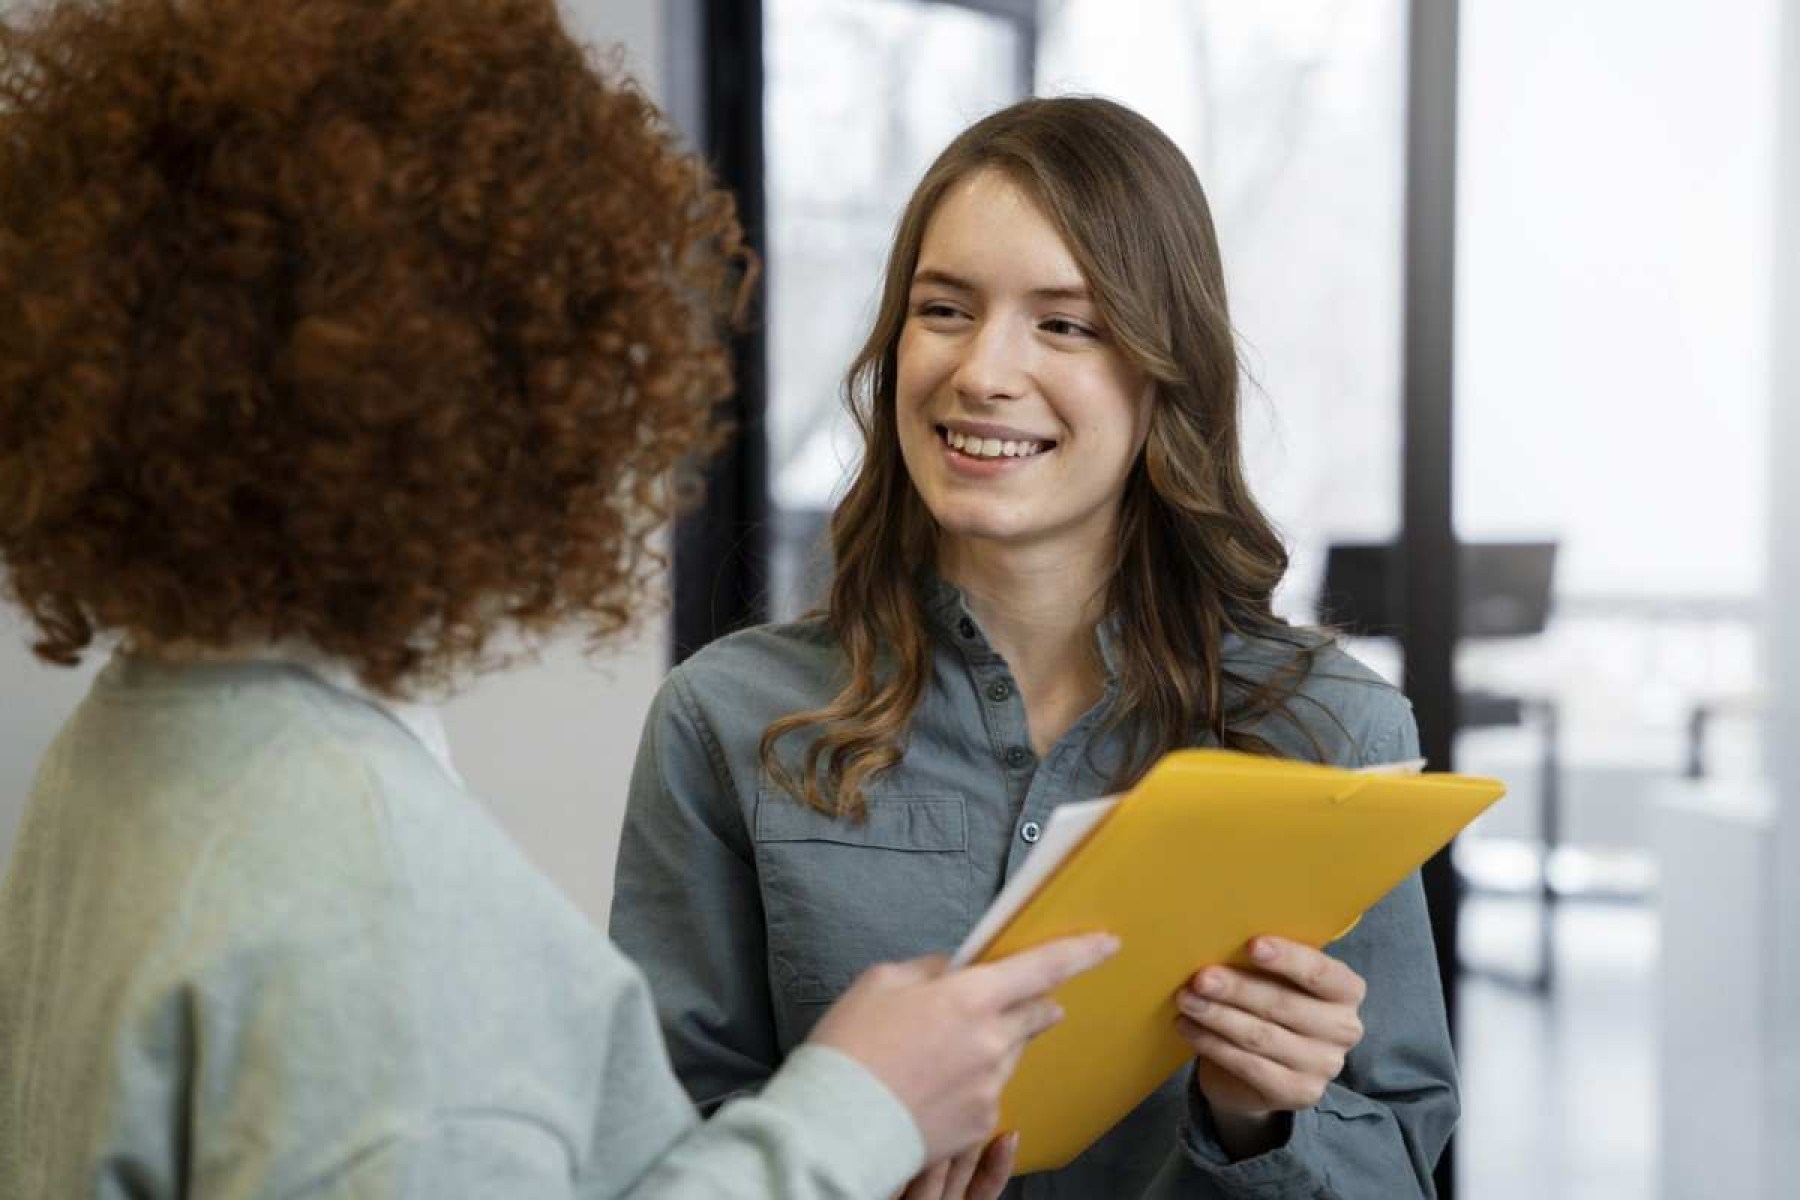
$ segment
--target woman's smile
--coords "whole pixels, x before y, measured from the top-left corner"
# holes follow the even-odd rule
[[[945,458],[951,470],[967,478],[980,479],[1015,475],[1038,462],[1056,447],[1055,439],[1037,437],[1008,427],[976,422],[955,421],[936,425],[936,429]]]

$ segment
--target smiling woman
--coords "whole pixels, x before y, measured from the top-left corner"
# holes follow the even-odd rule
[[[1119,713],[1133,713],[1119,784],[1203,728],[1221,745],[1266,750],[1255,724],[1289,711],[1285,702],[1309,669],[1314,649],[1272,614],[1270,597],[1286,570],[1287,553],[1246,485],[1239,443],[1238,368],[1221,263],[1204,193],[1182,153],[1140,115],[1102,100],[1024,101],[970,127],[941,154],[920,183],[901,219],[874,326],[848,377],[865,446],[863,465],[831,523],[836,569],[829,606],[849,659],[850,683],[825,705],[772,722],[760,751],[771,777],[788,782],[788,766],[773,748],[787,734],[818,728],[791,790],[819,809],[857,812],[862,781],[893,764],[929,669],[929,637],[915,598],[921,569],[984,591],[968,563],[1005,563],[999,574],[1052,575],[1091,625],[1111,611],[1140,634],[1118,647]],[[1044,750],[1097,698],[1101,667],[1086,636],[1068,649],[1087,677],[1048,700],[1031,731]],[[1023,472],[973,461],[935,433],[936,427],[1005,444],[1008,430],[1052,449]],[[1226,630],[1271,637],[1291,647],[1274,673],[1235,673],[1219,655]],[[877,658],[892,653],[900,668],[877,680]]]
[[[757,1086],[803,1038],[825,1003],[872,958],[951,949],[1025,858],[1055,806],[1127,787],[1163,751],[1196,744],[1359,766],[1415,756],[1416,734],[1406,700],[1317,631],[1291,628],[1270,610],[1287,554],[1243,480],[1236,350],[1206,197],[1185,158],[1152,124],[1116,103],[1068,97],[1015,104],[965,130],[926,172],[901,218],[873,328],[848,377],[865,454],[831,527],[836,569],[826,612],[718,640],[674,672],[654,705],[633,778],[612,909],[613,932],[648,971],[678,1074],[703,1107]],[[1079,1197],[1421,1195],[1457,1114],[1454,1072],[1422,890],[1411,878],[1328,951],[1258,938],[1254,969],[1210,968],[1173,998],[1195,1061],[1067,1167],[1011,1194]],[[972,1160],[916,1178],[906,1200],[963,1196]]]

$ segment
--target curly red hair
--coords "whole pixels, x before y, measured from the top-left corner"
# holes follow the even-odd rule
[[[102,631],[138,644],[223,648],[292,638],[349,661],[371,685],[393,692],[495,661],[504,629],[532,638],[573,622],[600,640],[627,627],[659,560],[647,540],[671,510],[670,473],[724,436],[714,414],[732,381],[722,336],[751,268],[732,205],[636,86],[573,42],[550,0],[56,0],[8,18],[0,37],[0,543],[11,592],[36,625],[41,657],[72,664]]]

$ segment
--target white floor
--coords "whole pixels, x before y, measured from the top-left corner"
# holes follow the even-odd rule
[[[1537,940],[1537,907],[1532,900],[1469,896],[1464,904],[1460,942],[1467,971],[1462,979],[1459,1047],[1463,1079],[1463,1116],[1457,1139],[1458,1200],[1654,1200],[1656,1193],[1654,1142],[1656,1123],[1653,987],[1658,938],[1653,906],[1565,901],[1556,918],[1557,978],[1548,998],[1487,977],[1529,973]]]

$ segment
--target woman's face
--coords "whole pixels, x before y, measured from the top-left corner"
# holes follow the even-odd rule
[[[1126,479],[1146,437],[1153,389],[1115,346],[1069,249],[1035,202],[1000,172],[984,169],[949,189],[927,225],[910,291],[908,311],[898,347],[897,415],[900,446],[912,481],[946,537],[1110,553]]]

